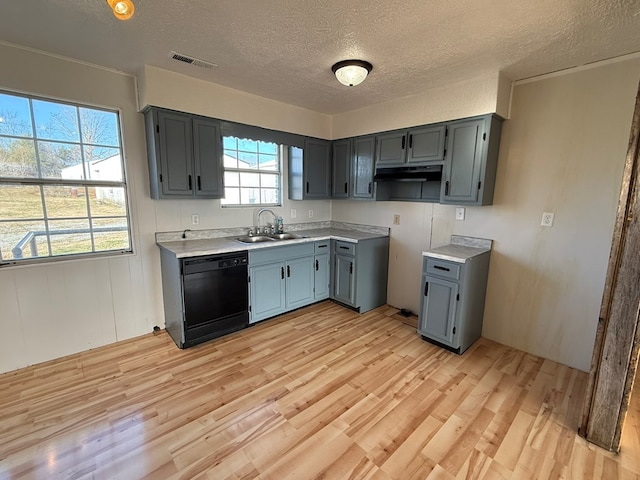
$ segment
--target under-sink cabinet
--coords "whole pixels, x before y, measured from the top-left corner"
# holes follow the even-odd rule
[[[272,247],[249,251],[249,323],[253,323],[315,302],[314,285],[316,277],[314,243],[308,243],[277,247]]]

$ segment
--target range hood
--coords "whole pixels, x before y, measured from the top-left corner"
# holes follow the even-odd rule
[[[433,166],[413,167],[405,167],[377,168],[375,172],[374,181],[399,181],[414,182],[437,181],[441,181],[442,171],[442,165],[431,165]]]

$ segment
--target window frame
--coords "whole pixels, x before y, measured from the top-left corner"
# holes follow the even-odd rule
[[[245,208],[268,207],[281,207],[283,204],[283,176],[284,154],[286,146],[273,141],[248,138],[231,134],[222,135],[222,143],[223,167],[222,171],[224,196],[220,201],[221,208]],[[248,140],[259,143],[271,143],[276,145],[276,150],[277,170],[261,170],[259,167],[260,163],[258,158],[258,168],[254,169],[244,168],[237,168],[227,167],[224,163],[224,156],[226,151],[231,150],[224,147],[224,138],[233,138],[237,140]],[[237,174],[246,173],[262,175],[263,174],[272,175],[277,177],[277,203],[263,203],[261,202],[249,204],[237,203],[224,203],[227,192],[227,188],[237,188],[239,191],[239,199],[242,200],[242,188],[256,188],[260,193],[260,198],[262,198],[262,188],[272,190],[273,188],[260,185],[256,187],[228,186],[224,180],[226,172],[239,173]],[[236,153],[241,151],[238,147]],[[249,154],[254,152],[245,152]],[[255,154],[259,155],[260,151]]]
[[[49,263],[135,254],[130,195],[128,184],[124,149],[122,111],[118,109],[33,94],[0,89],[0,94],[27,99],[31,124],[30,136],[13,135],[0,133],[0,138],[12,140],[26,140],[33,143],[37,175],[33,177],[14,177],[0,176],[0,186],[30,186],[38,188],[41,200],[42,217],[7,219],[0,219],[0,224],[21,221],[42,222],[46,233],[39,235],[45,237],[47,245],[47,255],[21,258],[4,258],[0,249],[0,268]],[[80,164],[83,168],[83,176],[87,176],[89,164],[85,156],[86,147],[106,148],[118,150],[121,180],[99,180],[90,178],[80,179],[50,178],[42,176],[39,144],[41,142],[78,147],[81,153]],[[78,131],[78,140],[62,140],[54,138],[45,138],[38,136],[33,101],[49,102],[74,108]],[[91,243],[91,251],[72,253],[52,254],[51,242],[55,234],[51,234],[49,226],[51,223],[86,219],[88,228],[89,239]],[[44,189],[48,187],[76,187],[85,191],[86,207],[86,216],[76,216],[52,217],[48,215]],[[80,109],[115,114],[115,118],[117,146],[90,142],[83,139]],[[126,221],[124,228],[127,234],[128,248],[118,248],[111,250],[96,250],[96,228],[93,221],[120,219]],[[91,201],[87,192],[96,188],[122,188],[124,197],[124,215],[93,215],[91,209]]]

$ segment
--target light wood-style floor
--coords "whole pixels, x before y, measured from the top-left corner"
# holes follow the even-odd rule
[[[153,334],[0,376],[0,479],[26,478],[167,479],[459,479],[638,479],[640,472],[640,397],[635,395],[625,434],[622,453],[617,456],[585,442],[576,432],[587,374],[483,339],[460,357],[425,342],[388,306],[360,315],[329,302],[324,302],[187,350],[178,350],[166,333]]]

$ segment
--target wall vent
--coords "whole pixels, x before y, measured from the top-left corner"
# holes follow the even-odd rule
[[[194,57],[173,51],[169,53],[171,59],[186,63],[191,65],[198,66],[198,67],[211,69],[219,65],[204,60],[198,59]]]

